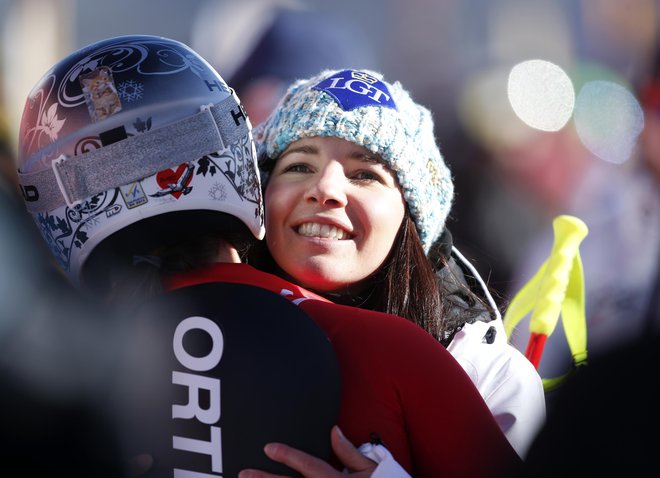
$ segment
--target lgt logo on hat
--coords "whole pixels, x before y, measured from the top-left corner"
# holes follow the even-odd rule
[[[359,107],[369,106],[386,107],[397,110],[396,105],[385,82],[366,72],[354,70],[344,70],[326,78],[313,87],[313,89],[327,93],[332,96],[341,108],[346,111],[349,111]]]

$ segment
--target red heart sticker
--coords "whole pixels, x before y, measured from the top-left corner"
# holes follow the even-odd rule
[[[186,170],[187,166],[185,163],[178,166],[177,170],[167,169],[159,172],[156,176],[156,180],[160,187],[164,189],[172,188],[175,184],[176,185],[183,174]],[[190,174],[183,185],[177,190],[169,193],[177,199],[181,196],[183,192],[182,190],[189,185],[192,179],[192,174]]]

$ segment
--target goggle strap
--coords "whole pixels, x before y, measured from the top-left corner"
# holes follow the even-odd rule
[[[73,207],[90,197],[107,190],[133,183],[156,173],[225,149],[226,145],[235,144],[242,137],[249,134],[250,128],[248,120],[234,94],[218,104],[208,107],[203,107],[199,113],[163,127],[129,137],[95,150],[71,157],[62,155],[51,163],[52,168],[32,173],[17,172],[28,211],[33,213],[53,210],[66,205]]]

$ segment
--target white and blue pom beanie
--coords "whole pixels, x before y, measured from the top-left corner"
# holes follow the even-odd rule
[[[443,159],[435,139],[434,128],[431,112],[423,106],[416,104],[399,82],[388,84],[379,73],[366,70],[353,70],[333,71],[327,70],[314,77],[294,82],[269,118],[255,128],[254,135],[261,166],[274,160],[293,142],[306,137],[337,137],[353,142],[380,156],[396,174],[426,253],[442,232],[452,204],[454,190],[451,174]],[[262,166],[262,182],[266,184],[268,175]]]

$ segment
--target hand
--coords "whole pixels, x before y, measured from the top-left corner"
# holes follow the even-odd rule
[[[322,460],[296,449],[280,443],[270,443],[265,446],[264,451],[269,458],[286,465],[302,474],[306,478],[346,478],[346,476],[352,476],[356,478],[369,478],[377,466],[375,462],[364,456],[347,440],[336,425],[331,432],[331,443],[334,453],[350,473],[349,475],[341,472]],[[247,469],[239,473],[239,478],[285,478],[280,475],[275,475],[257,470]]]

